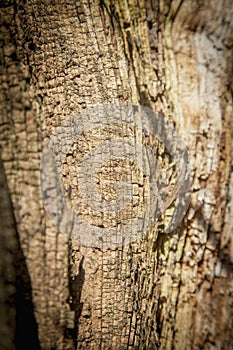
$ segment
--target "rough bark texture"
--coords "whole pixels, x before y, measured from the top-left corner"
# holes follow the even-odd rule
[[[32,298],[31,282],[24,255],[20,246],[16,223],[14,216],[13,210],[3,164],[0,157],[0,187],[1,191],[0,214],[0,242],[1,262],[0,269],[1,277],[0,284],[1,282],[0,304],[1,308],[0,325],[0,345],[2,349],[40,349],[37,326],[34,314],[34,310]]]
[[[232,24],[233,8],[230,0],[186,1],[108,1],[86,0],[76,1],[50,0],[4,1],[1,5],[1,118],[1,142],[3,159],[19,234],[20,248],[13,228],[10,234],[15,249],[22,249],[30,279],[24,274],[23,281],[32,295],[31,316],[33,320],[33,308],[38,325],[38,337],[41,349],[233,349],[233,301],[232,264],[233,260],[232,223],[233,212],[232,131]],[[194,168],[193,194],[189,210],[181,226],[168,237],[163,234],[163,221],[138,242],[118,249],[105,251],[81,246],[60,234],[45,213],[40,190],[40,162],[41,152],[51,134],[60,123],[72,114],[97,102],[111,102],[117,100],[138,103],[161,111],[174,123],[189,145],[189,152]],[[13,306],[9,311],[10,326],[5,326],[5,348],[12,349],[15,311]],[[2,300],[12,299],[16,277],[10,252],[9,259],[12,289],[0,289]],[[39,348],[35,323],[32,332],[35,344],[23,344],[25,350]],[[9,250],[2,239],[1,251]],[[3,202],[3,209],[9,214],[9,206]]]

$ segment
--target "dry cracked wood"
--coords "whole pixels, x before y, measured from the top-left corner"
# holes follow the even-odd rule
[[[232,345],[232,263],[233,259],[232,236],[232,106],[231,101],[232,85],[232,1],[136,1],[86,0],[74,1],[4,0],[1,5],[1,70],[0,135],[2,154],[22,248],[32,284],[32,295],[41,349],[229,349]],[[40,165],[41,153],[51,135],[61,123],[72,115],[96,103],[112,102],[117,100],[144,105],[156,110],[161,110],[176,127],[189,146],[189,153],[195,171],[192,198],[189,211],[181,226],[170,235],[163,235],[163,219],[140,241],[117,249],[104,251],[79,245],[61,234],[46,215],[40,190]],[[113,196],[112,187],[108,185],[106,195]],[[69,195],[69,183],[64,182],[67,190]],[[100,174],[100,181],[104,182],[104,175]],[[68,169],[64,163],[64,175]]]

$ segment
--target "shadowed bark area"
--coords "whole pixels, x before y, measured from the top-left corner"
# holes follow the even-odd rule
[[[9,300],[9,307],[3,306],[6,317],[0,330],[7,335],[3,347],[11,348],[16,330],[18,344],[33,349],[39,347],[36,324],[33,314],[34,307],[41,349],[102,349],[148,349],[195,349],[231,349],[233,342],[233,295],[232,264],[233,260],[232,219],[233,215],[232,98],[232,24],[233,8],[230,0],[190,1],[97,0],[63,1],[46,0],[4,1],[0,6],[1,74],[0,89],[0,138],[3,160],[16,220],[8,240],[1,236],[1,257],[7,252],[1,269],[4,280],[10,281],[4,288],[3,300]],[[41,153],[54,130],[72,115],[95,104],[116,101],[142,104],[162,113],[174,124],[187,145],[194,172],[193,192],[189,210],[180,226],[170,235],[165,235],[166,215],[159,220],[147,234],[136,242],[116,249],[105,250],[84,246],[69,239],[69,232],[63,236],[52,223],[45,211],[40,189],[40,167]],[[76,185],[67,172],[74,166],[75,154],[67,154],[64,170],[64,188],[69,198],[75,194],[69,189]],[[29,326],[35,343],[28,344],[24,325]],[[7,211],[3,202],[1,225],[8,225]],[[85,150],[90,137],[86,132],[79,145]],[[106,180],[105,173],[112,165],[107,164],[100,178],[100,184]],[[109,199],[113,193],[103,193]]]
[[[1,242],[0,246],[1,252],[1,284],[0,295],[1,307],[0,330],[1,331],[0,342],[1,348],[5,350],[16,349],[32,349],[39,350],[40,348],[38,337],[37,323],[34,314],[34,307],[32,299],[32,294],[30,277],[28,271],[25,258],[21,248],[9,193],[3,165],[1,158],[0,159],[0,192],[1,196],[0,209],[0,236]]]
[[[74,344],[74,348],[76,349],[78,345],[79,339],[79,322],[83,307],[83,302],[81,302],[81,297],[83,285],[85,281],[85,270],[83,267],[84,261],[84,257],[83,255],[80,261],[78,270],[78,274],[73,276],[72,273],[72,268],[69,269],[69,299],[68,301],[70,305],[70,309],[74,312],[74,328],[70,328],[70,333],[72,337]],[[72,246],[70,243],[70,247],[69,254],[70,252],[70,257],[72,257]]]

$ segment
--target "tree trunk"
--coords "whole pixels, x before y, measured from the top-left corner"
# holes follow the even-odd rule
[[[15,233],[11,231],[14,249],[20,250],[23,281],[30,305],[28,314],[26,307],[10,308],[9,318],[12,326],[6,327],[4,348],[13,349],[14,337],[17,348],[32,349],[186,349],[233,349],[233,301],[232,264],[233,260],[232,223],[233,212],[232,109],[232,25],[233,7],[230,0],[141,1],[82,0],[78,1],[51,0],[5,1],[1,5],[1,139],[2,155],[16,221]],[[108,250],[82,245],[60,232],[46,214],[40,188],[40,168],[41,154],[51,135],[65,120],[97,103],[112,103],[116,101],[126,102],[149,107],[155,111],[162,111],[166,119],[173,123],[189,148],[189,157],[194,169],[193,191],[189,209],[181,224],[169,235],[164,233],[164,217],[144,236],[135,242]],[[30,322],[34,343],[22,343],[13,333],[15,328],[14,319],[18,312],[21,334],[25,334]],[[15,292],[2,284],[0,295],[4,301],[12,298]],[[2,202],[7,221],[11,209],[7,202]],[[16,287],[19,277],[12,266],[12,282]],[[7,232],[1,225],[1,237],[6,237]],[[10,250],[3,243],[0,251]],[[8,252],[12,265],[12,254]],[[38,345],[36,320],[38,325]]]

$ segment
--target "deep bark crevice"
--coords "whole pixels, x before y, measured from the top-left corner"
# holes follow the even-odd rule
[[[70,260],[68,269],[69,281],[69,296],[68,300],[70,308],[74,313],[74,328],[72,329],[73,328],[68,329],[69,333],[73,340],[74,349],[77,349],[78,344],[79,340],[79,329],[80,317],[82,313],[83,307],[83,302],[81,302],[81,298],[83,286],[85,281],[85,270],[83,266],[84,264],[84,256],[82,256],[80,261],[79,263],[78,274],[73,275],[72,268],[73,263]],[[72,244],[70,241],[69,248],[69,256],[71,260],[72,254]]]

